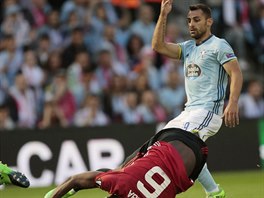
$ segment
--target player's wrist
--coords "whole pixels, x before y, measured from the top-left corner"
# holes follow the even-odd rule
[[[161,12],[159,17],[163,20],[166,20],[168,15],[169,14],[165,12]]]
[[[229,103],[236,104],[238,104],[238,99],[230,98],[229,101]]]

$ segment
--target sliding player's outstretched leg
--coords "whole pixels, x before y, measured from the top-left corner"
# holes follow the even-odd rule
[[[7,185],[12,184],[21,187],[26,188],[30,186],[30,183],[28,179],[25,175],[18,171],[12,169],[6,165],[1,162],[0,163],[0,185],[4,184]]]

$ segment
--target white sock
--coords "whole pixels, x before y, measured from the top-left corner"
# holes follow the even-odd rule
[[[212,176],[207,167],[207,165],[206,163],[198,177],[198,180],[201,184],[205,190],[205,191],[209,193],[214,192],[218,192],[219,190],[218,186],[214,180]]]

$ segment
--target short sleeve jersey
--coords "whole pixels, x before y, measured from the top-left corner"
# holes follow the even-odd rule
[[[185,85],[187,97],[186,110],[197,109],[199,108],[204,109],[211,111],[216,114],[221,115],[223,111],[224,100],[226,92],[228,81],[228,76],[223,66],[227,62],[236,58],[233,50],[226,40],[217,37],[212,35],[200,44],[197,46],[194,40],[189,40],[178,44],[181,49],[181,58],[184,62]]]

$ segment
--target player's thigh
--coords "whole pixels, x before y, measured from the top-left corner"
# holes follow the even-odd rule
[[[189,115],[191,113],[187,111],[182,111],[181,114],[176,117],[168,122],[163,129],[170,128],[177,128],[184,129],[186,121],[186,119]]]
[[[168,124],[163,128],[178,128],[191,132],[199,134],[199,137],[205,141],[208,137],[215,135],[219,130],[222,124],[222,120],[221,116],[217,115],[212,112],[202,109],[194,109],[196,110],[187,111],[183,111],[179,116],[168,122]]]

